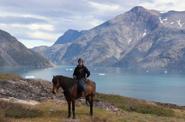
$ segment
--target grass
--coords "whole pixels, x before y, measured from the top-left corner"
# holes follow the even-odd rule
[[[19,118],[23,118],[21,117],[28,118],[37,117],[42,115],[42,112],[39,110],[35,109],[30,106],[29,106],[22,104],[13,103],[9,102],[1,101],[0,103],[0,107],[2,110],[1,112],[0,110],[1,115],[1,119],[4,115],[4,117]]]
[[[4,122],[5,121],[4,114],[1,110],[0,112],[0,122]]]
[[[22,79],[19,75],[11,73],[0,73],[0,80],[17,80],[15,81]]]
[[[130,98],[117,95],[110,95],[102,94],[98,93],[96,96],[96,100],[98,100],[110,103],[119,108],[126,111],[131,112],[136,112],[146,114],[152,114],[160,116],[173,116],[175,115],[173,110],[162,106],[157,105],[147,102],[140,100],[138,100]]]
[[[165,116],[158,115],[154,113],[145,114],[132,111],[132,112],[125,110],[127,111],[124,110],[120,112],[113,112],[104,110],[99,108],[95,108],[94,111],[94,116],[92,117],[89,116],[89,107],[84,105],[78,104],[77,105],[76,110],[76,114],[77,120],[67,119],[67,104],[64,102],[49,100],[48,101],[44,101],[40,104],[34,106],[18,104],[9,102],[0,101],[0,122],[4,122],[2,121],[9,122],[51,122],[92,122],[185,122],[185,111],[183,110],[176,110],[170,109],[175,113],[171,116],[169,115],[167,116],[169,117]],[[161,109],[161,111],[165,111],[166,113],[165,109]]]
[[[36,109],[32,109],[24,107],[16,106],[15,108],[9,109],[5,111],[5,117],[18,118],[30,118],[37,117],[42,115],[42,112]]]

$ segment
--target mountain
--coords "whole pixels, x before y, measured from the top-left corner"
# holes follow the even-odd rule
[[[163,13],[157,16],[158,18],[159,26],[153,31],[149,33],[144,37],[135,45],[133,49],[123,56],[123,58],[115,65],[120,66],[129,69],[137,69],[142,70],[140,69],[149,70],[165,70],[178,71],[180,72],[185,71],[185,24],[185,12],[182,12],[170,11],[166,13]]]
[[[64,33],[61,37],[59,37],[55,43],[56,44],[63,44],[74,41],[76,39],[82,35],[82,34],[86,32],[84,31],[79,31],[70,29]]]
[[[136,43],[148,33],[149,33],[159,26],[159,22],[157,16],[160,13],[156,12],[147,10],[142,7],[136,7],[131,10],[112,19],[90,30],[85,34],[78,38],[75,42],[70,45],[65,54],[63,57],[63,61],[64,59],[66,63],[67,62],[71,61],[71,63],[79,57],[83,57],[87,62],[88,64],[97,65],[112,65],[117,62],[122,58],[123,54],[127,53]]]
[[[32,50],[27,48],[14,37],[12,36],[8,33],[2,30],[0,30],[0,66],[22,66],[39,67],[37,68],[44,67],[48,67],[53,65],[45,58],[39,54],[33,51]]]
[[[68,47],[71,43],[67,43],[65,44],[54,44],[53,46],[49,47],[45,46],[41,46],[32,48],[33,51],[37,53],[38,53],[44,57],[45,57],[49,60],[56,64],[67,64],[65,63],[64,63],[62,58],[66,51]]]
[[[117,63],[117,66],[119,66],[123,67],[127,69],[136,69],[136,68],[140,70],[142,69],[150,71],[155,70],[161,70],[166,71],[164,70],[178,71],[180,72],[185,71],[185,30],[174,29],[162,27],[157,29],[153,32],[148,35],[144,38],[128,53]]]
[[[49,48],[45,48],[44,52],[36,50],[36,51],[41,53],[56,64],[72,64],[76,63],[77,58],[81,57],[85,59],[87,64],[90,65],[119,66],[128,69],[158,70],[181,70],[185,71],[185,40],[184,36],[185,26],[185,12],[171,11],[164,13],[154,10],[149,10],[144,8],[140,6],[137,6],[126,12],[123,14],[119,15],[112,19],[107,21],[100,25],[88,30],[83,34],[66,44],[57,45],[57,44]]]
[[[62,59],[63,56],[68,46],[79,37],[87,31],[81,31],[69,29],[69,30],[66,31],[63,35],[59,37],[56,41],[51,47],[43,46],[35,47],[31,49],[36,52],[41,54],[43,56],[52,61],[53,63],[58,64],[63,64]]]

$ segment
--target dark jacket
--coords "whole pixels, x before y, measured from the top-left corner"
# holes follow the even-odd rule
[[[78,66],[80,65],[76,66],[75,71],[74,69],[73,78],[75,76],[77,80],[83,79],[90,76],[90,72],[87,68],[87,67],[83,65],[84,66]]]

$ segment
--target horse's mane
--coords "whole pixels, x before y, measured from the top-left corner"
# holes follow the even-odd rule
[[[61,75],[57,75],[52,78],[59,80],[57,81],[60,81],[61,84],[65,84],[65,89],[68,89],[72,87],[74,83],[74,79],[73,78]]]
[[[67,76],[59,75],[55,75],[57,76],[53,76],[55,77],[64,79],[69,80],[73,80],[73,78]]]

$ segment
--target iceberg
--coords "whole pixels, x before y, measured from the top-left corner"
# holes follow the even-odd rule
[[[35,76],[25,76],[26,79],[35,79]]]
[[[98,73],[99,76],[104,76],[106,74],[102,73]]]

